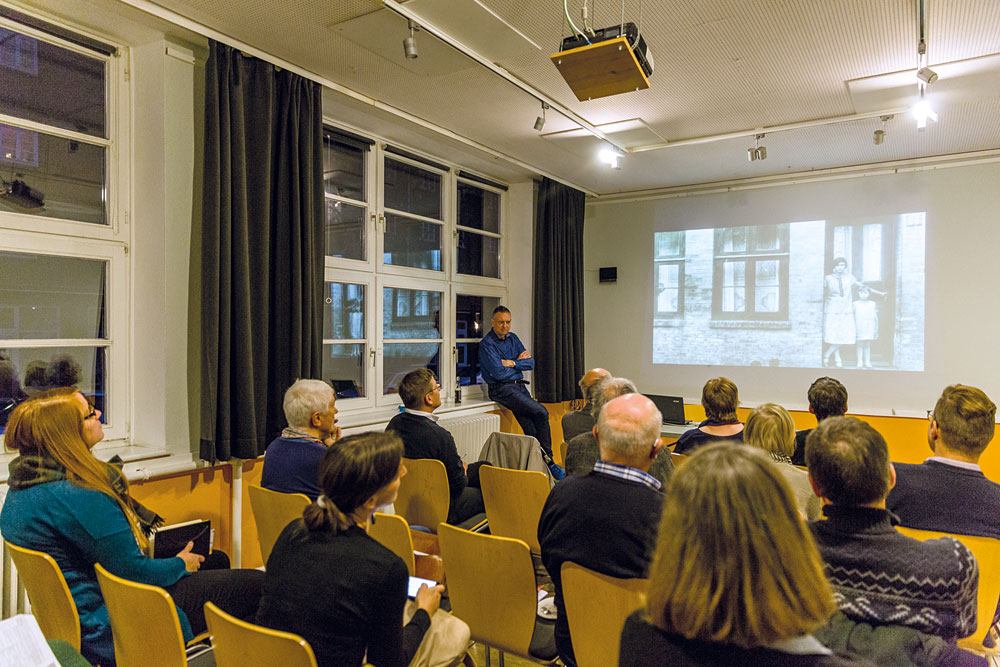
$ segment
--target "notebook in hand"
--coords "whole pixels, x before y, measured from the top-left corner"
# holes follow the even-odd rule
[[[194,542],[193,552],[207,557],[211,551],[212,537],[211,520],[194,520],[161,527],[155,530],[150,537],[150,550],[153,558],[159,558],[174,557],[185,548],[188,542]]]

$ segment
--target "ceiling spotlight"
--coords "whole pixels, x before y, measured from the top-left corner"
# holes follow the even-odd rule
[[[622,169],[622,160],[623,154],[611,148],[606,147],[600,151],[599,156],[600,161],[606,164],[613,169]]]
[[[545,102],[541,102],[542,111],[541,115],[537,117],[534,123],[534,130],[540,132],[541,132],[545,124],[546,120],[546,110],[551,107]]]
[[[419,26],[411,20],[408,20],[409,35],[403,42],[405,58],[410,59],[416,59],[419,55],[418,50],[414,36],[415,31],[419,29]]]
[[[938,74],[933,70],[926,66],[917,70],[916,75],[920,81],[926,84],[931,84],[938,80]]]
[[[873,141],[875,145],[881,145],[884,141],[886,133],[883,129],[876,129],[873,134]]]
[[[755,147],[747,149],[749,161],[762,160],[767,159],[767,152],[766,147],[759,145],[760,140],[764,138],[765,135],[763,133],[755,135]]]

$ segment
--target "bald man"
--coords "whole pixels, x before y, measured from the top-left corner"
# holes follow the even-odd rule
[[[611,377],[610,372],[602,368],[593,368],[585,373],[581,378],[578,383],[585,404],[582,409],[572,411],[562,416],[561,423],[563,434],[563,441],[568,442],[578,435],[591,431],[596,423],[596,414],[593,410],[594,398],[592,391],[600,381]]]
[[[564,562],[571,561],[598,572],[617,578],[645,578],[653,552],[663,501],[661,482],[647,473],[662,445],[659,435],[662,417],[655,405],[646,397],[636,393],[621,396],[610,401],[602,409],[594,429],[601,457],[588,475],[566,478],[555,485],[547,499],[539,520],[538,533],[542,561],[555,586],[555,602],[558,614],[555,626],[555,637],[559,655],[566,667],[575,667],[576,663],[563,604],[561,585],[561,567]]]

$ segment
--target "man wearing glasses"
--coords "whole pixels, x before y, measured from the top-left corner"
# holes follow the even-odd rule
[[[933,410],[928,411],[928,445],[934,455],[921,464],[896,463],[897,483],[887,499],[887,508],[898,516],[902,525],[917,529],[941,531],[959,534],[1000,538],[1000,485],[987,479],[978,465],[979,460],[995,433],[996,406],[981,389],[957,384],[946,387]]]
[[[414,459],[426,458],[440,460],[445,466],[449,484],[451,500],[447,523],[457,525],[476,515],[485,512],[483,497],[478,483],[478,469],[483,462],[473,463],[471,469],[460,458],[452,434],[437,423],[438,417],[432,413],[442,404],[440,393],[441,388],[433,373],[428,368],[420,368],[407,374],[397,388],[406,411],[395,415],[385,429],[395,431],[404,443],[404,457]]]

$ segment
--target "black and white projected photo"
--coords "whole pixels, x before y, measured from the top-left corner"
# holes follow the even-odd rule
[[[811,368],[836,367],[881,370],[923,371],[924,367],[925,261],[925,212],[870,218],[807,221],[750,227],[731,227],[654,233],[654,272],[653,363],[678,364]]]

